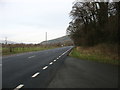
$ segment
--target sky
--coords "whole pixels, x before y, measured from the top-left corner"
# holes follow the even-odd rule
[[[68,27],[69,23],[71,20],[69,16],[69,14],[72,9],[72,7],[74,0],[0,0],[0,40],[5,40],[5,37],[7,37],[7,40],[16,42],[21,43],[39,43],[45,40],[45,34],[47,31],[48,38],[46,39],[50,40],[53,39],[66,35],[66,28]]]

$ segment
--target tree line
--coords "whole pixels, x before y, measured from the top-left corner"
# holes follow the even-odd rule
[[[70,22],[68,27],[67,28],[67,33],[71,38],[74,42],[75,45],[78,46],[82,45],[87,46],[93,46],[100,43],[118,43],[119,39],[119,29],[120,13],[120,2],[84,2],[76,1],[73,3],[72,10],[70,12],[71,22]]]

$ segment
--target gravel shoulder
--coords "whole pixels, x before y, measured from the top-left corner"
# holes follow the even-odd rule
[[[74,58],[68,56],[65,60],[64,63],[56,74],[52,81],[51,82],[48,86],[48,88],[118,88],[118,66],[116,66],[108,64],[104,64],[91,61],[83,60],[78,59]]]

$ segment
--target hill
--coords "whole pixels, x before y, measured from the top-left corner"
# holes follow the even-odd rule
[[[69,36],[64,36],[62,37],[50,40],[46,41],[48,42],[44,41],[40,43],[43,45],[47,45],[45,44],[49,45],[48,44],[50,45],[59,44],[61,45],[72,44],[73,42],[70,38]]]

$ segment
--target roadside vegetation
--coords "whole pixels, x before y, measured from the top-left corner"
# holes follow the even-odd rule
[[[2,56],[15,54],[20,53],[30,52],[34,51],[38,51],[50,49],[56,48],[61,46],[53,45],[55,46],[52,46],[48,45],[50,46],[46,45],[32,44],[3,44],[2,47]]]
[[[74,42],[75,47],[76,46],[71,53],[70,56],[76,57],[82,59],[92,60],[105,63],[117,64],[118,65],[120,61],[118,53],[119,52],[118,48],[120,47],[119,42],[120,18],[120,2],[85,2],[75,1],[73,4],[72,10],[70,12],[71,21],[67,29],[67,33],[71,38]]]
[[[55,42],[51,43],[49,42],[52,41],[52,40],[46,42],[45,40],[44,43],[32,44],[18,43],[20,44],[8,44],[7,42],[5,43],[0,43],[0,55],[5,56],[6,55],[10,55],[20,53],[30,52],[37,51],[45,50],[49,49],[58,48],[60,47],[73,45],[73,43],[69,41],[64,41],[66,42],[62,43],[58,41],[58,43],[53,43]]]
[[[100,44],[102,45],[97,45],[93,47],[80,47],[80,46],[73,49],[71,53],[70,52],[70,56],[84,60],[90,60],[103,63],[109,64],[120,65],[120,62],[118,54],[118,48],[115,48],[118,46],[109,45],[109,46],[105,44]]]

